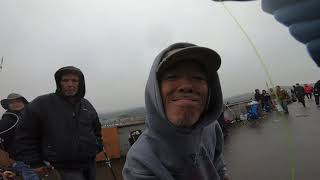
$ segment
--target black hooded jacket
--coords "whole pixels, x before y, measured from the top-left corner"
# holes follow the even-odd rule
[[[316,95],[320,95],[320,79],[319,82],[318,80],[314,86],[314,94]]]
[[[15,112],[8,110],[3,114],[3,115],[0,121],[0,149],[1,149],[7,152],[10,150],[11,146],[15,133],[15,128],[21,117],[21,113]]]
[[[298,85],[297,85],[295,89],[296,95],[298,99],[303,99],[305,95],[304,88],[302,86]]]
[[[68,169],[77,168],[85,168],[91,163],[97,153],[101,151],[101,146],[102,142],[101,135],[101,125],[96,111],[89,101],[84,98],[85,92],[85,83],[83,74],[79,69],[70,66],[62,68],[56,72],[55,77],[57,85],[56,92],[38,97],[30,103],[22,117],[22,121],[17,128],[15,142],[16,146],[14,159],[23,161],[34,167],[43,166],[42,161],[47,160],[57,168],[64,168]],[[79,87],[75,103],[71,103],[63,95],[61,91],[60,83],[62,76],[67,73],[71,73],[78,74],[80,78]]]

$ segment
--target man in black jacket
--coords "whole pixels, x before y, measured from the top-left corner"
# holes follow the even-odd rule
[[[317,106],[320,107],[319,103],[320,89],[320,80],[318,80],[314,86],[314,91],[315,101]]]
[[[22,118],[22,122],[17,128],[17,134],[15,140],[16,146],[15,158],[29,164],[40,174],[45,174],[47,170],[44,162],[50,162],[59,173],[63,180],[95,180],[95,157],[98,152],[102,151],[101,125],[96,111],[89,101],[84,98],[85,94],[85,83],[83,73],[77,68],[69,66],[60,69],[55,73],[55,77],[57,88],[55,93],[48,94],[38,97],[29,104]]]
[[[301,87],[299,83],[297,83],[296,86],[295,90],[294,90],[296,94],[296,96],[299,102],[302,103],[303,106],[306,107],[305,100],[305,95],[304,88],[302,86]]]

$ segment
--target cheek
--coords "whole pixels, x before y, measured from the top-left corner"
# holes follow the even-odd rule
[[[170,93],[169,87],[165,84],[162,83],[160,89],[162,104],[162,105],[164,112],[167,116],[171,116],[172,113],[171,113],[174,107],[170,107],[169,108],[170,104],[168,101],[169,91]]]
[[[66,86],[63,82],[61,85],[62,90],[63,89],[67,88],[66,87]]]
[[[202,85],[201,87],[200,85],[198,91],[200,95],[204,101],[207,101],[209,97],[209,89],[207,85]]]
[[[169,93],[168,86],[167,88],[166,84],[162,83],[160,89],[160,93],[162,98],[162,102],[164,105],[167,95],[168,97],[168,91]]]

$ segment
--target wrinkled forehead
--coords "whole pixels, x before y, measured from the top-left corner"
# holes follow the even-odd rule
[[[68,79],[77,79],[78,80],[80,78],[78,73],[74,72],[68,72],[70,73],[66,73],[62,75],[61,80]]]
[[[206,69],[204,65],[195,60],[189,59],[184,59],[186,60],[182,60],[167,67],[157,74],[157,77],[160,78],[164,75],[168,73],[183,72],[190,72],[199,73],[203,75],[207,78],[208,78],[208,74]]]
[[[23,100],[20,98],[16,99],[11,99],[7,102],[10,104],[17,103],[23,103]]]

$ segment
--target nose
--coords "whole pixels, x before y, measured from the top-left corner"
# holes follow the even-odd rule
[[[73,86],[73,84],[74,84],[72,80],[68,80],[70,81],[67,81],[67,86]]]
[[[192,93],[194,91],[192,81],[191,79],[187,77],[184,77],[180,79],[179,84],[178,91],[184,93]]]

